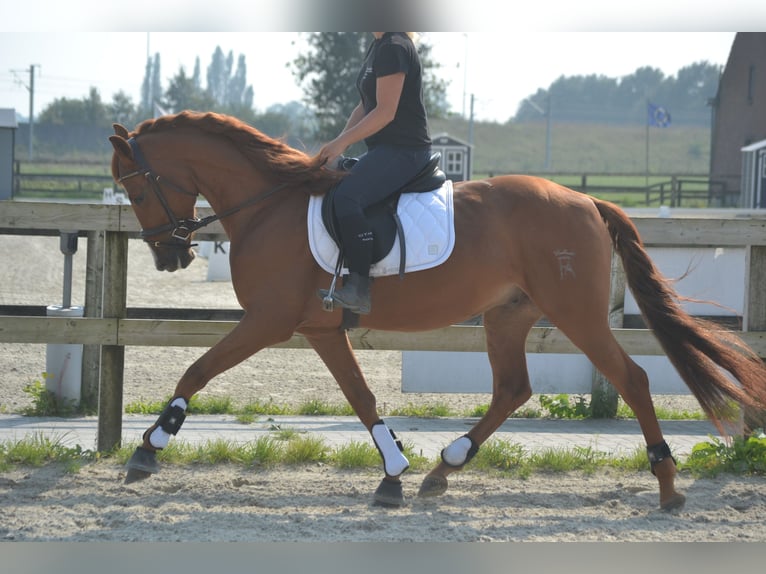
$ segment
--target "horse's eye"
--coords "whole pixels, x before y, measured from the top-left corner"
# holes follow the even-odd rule
[[[144,201],[145,197],[143,193],[135,198],[131,198],[130,201],[135,205],[139,205]]]

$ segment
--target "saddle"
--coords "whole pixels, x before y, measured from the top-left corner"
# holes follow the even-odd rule
[[[401,188],[395,191],[385,199],[366,208],[365,213],[371,226],[374,238],[373,247],[373,264],[382,260],[391,250],[398,235],[401,252],[399,275],[403,276],[406,263],[406,251],[403,228],[396,211],[401,195],[405,193],[421,193],[440,188],[446,182],[446,175],[439,167],[441,153],[434,153],[425,167],[411,180]],[[324,197],[321,208],[322,220],[328,233],[341,250],[336,268],[336,275],[338,275],[343,263],[343,255],[340,238],[341,232],[336,216],[333,203],[337,187],[333,187]],[[356,161],[354,158],[346,158],[339,164],[342,169],[350,169]]]

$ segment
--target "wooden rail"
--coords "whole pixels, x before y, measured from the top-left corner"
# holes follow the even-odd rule
[[[212,346],[236,324],[232,321],[190,321],[126,318],[127,240],[138,236],[139,226],[130,206],[16,201],[0,201],[0,233],[46,235],[64,230],[77,231],[89,239],[86,287],[86,318],[0,316],[0,343],[65,343],[100,346],[99,413],[98,449],[107,451],[120,443],[121,432],[124,350],[125,346]],[[647,246],[743,247],[747,249],[745,288],[744,331],[741,336],[760,356],[766,358],[766,216],[730,211],[706,210],[671,218],[637,216],[633,218]],[[483,327],[453,326],[420,333],[397,333],[357,329],[349,333],[352,344],[359,349],[388,350],[486,351]],[[575,353],[579,352],[559,330],[548,327],[534,327],[525,347],[529,353]],[[664,354],[649,330],[615,328],[615,336],[630,355],[659,355]],[[216,222],[197,236],[204,240],[226,240],[222,227]],[[303,336],[296,335],[277,348],[309,348]],[[200,216],[210,215],[210,209],[199,209]]]

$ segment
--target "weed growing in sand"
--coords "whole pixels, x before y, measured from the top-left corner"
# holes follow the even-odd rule
[[[55,437],[46,436],[41,433],[36,433],[14,442],[0,443],[0,471],[7,471],[17,465],[38,467],[50,463],[58,463],[63,464],[67,472],[76,473],[84,463],[97,459],[98,455],[92,451],[83,449],[78,445],[70,447],[65,444],[65,436]]]
[[[77,413],[77,401],[71,400],[60,399],[51,391],[47,389],[45,384],[39,380],[36,380],[23,387],[23,392],[32,397],[32,406],[23,409],[22,414],[29,416],[36,416],[40,417],[51,416],[71,416]],[[43,381],[50,376],[46,373],[42,373]]]
[[[548,411],[550,417],[560,419],[581,419],[589,417],[591,413],[590,407],[587,401],[583,395],[579,395],[575,398],[574,403],[570,402],[570,397],[566,394],[559,394],[554,396],[544,395],[540,395],[539,399],[541,407]]]
[[[381,463],[380,455],[375,447],[368,442],[352,441],[347,444],[341,446],[334,450],[330,458],[332,464],[342,469],[359,468],[370,468],[379,467]]]
[[[710,441],[698,444],[694,446],[690,455],[682,466],[683,469],[691,471],[696,476],[715,476],[723,472],[751,475],[766,475],[766,435],[762,429],[758,429],[746,438],[738,436],[727,442],[716,437],[710,437]]]
[[[329,459],[330,449],[323,439],[318,437],[306,436],[299,436],[285,443],[283,462],[287,464],[298,464],[322,462],[327,462]]]

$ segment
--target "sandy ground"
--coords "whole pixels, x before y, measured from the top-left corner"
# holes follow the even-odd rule
[[[423,475],[407,474],[404,489],[410,504],[394,510],[371,506],[371,495],[380,478],[379,472],[343,471],[323,466],[271,469],[228,466],[168,467],[146,482],[123,485],[124,468],[104,461],[85,466],[78,474],[68,474],[58,466],[16,469],[0,474],[0,540],[19,541],[535,541],[766,541],[766,479],[724,476],[716,479],[696,479],[682,475],[678,485],[690,496],[685,509],[674,513],[659,512],[656,480],[649,474],[616,473],[539,475],[524,480],[467,472],[456,475],[446,496],[430,501],[414,497]],[[237,403],[272,399],[279,404],[299,404],[313,398],[339,403],[344,400],[328,372],[311,351],[266,350],[214,380],[204,393],[231,396]],[[127,306],[237,308],[230,285],[206,282],[206,260],[198,259],[189,269],[173,274],[155,272],[148,249],[139,241],[130,241]],[[61,303],[63,258],[58,249],[58,238],[0,236],[0,304],[47,305]],[[126,349],[125,402],[159,399],[171,393],[179,375],[204,349],[147,347]],[[382,412],[411,403],[447,403],[458,412],[489,401],[489,395],[437,395],[401,394],[401,353],[366,351],[358,355]],[[10,344],[0,350],[0,408],[11,413],[31,403],[22,386],[40,377],[45,367],[45,345]],[[81,304],[84,292],[85,242],[81,240],[74,267],[73,304]],[[689,397],[658,398],[657,402],[687,409],[694,404]]]
[[[766,542],[766,489],[763,478],[680,479],[679,484],[690,498],[684,511],[669,513],[658,510],[655,481],[643,474],[541,475],[522,480],[466,472],[453,479],[451,491],[437,499],[419,499],[414,496],[423,475],[408,475],[404,490],[411,503],[395,510],[372,506],[370,494],[379,480],[378,474],[362,471],[342,471],[321,465],[265,471],[226,465],[195,467],[169,467],[145,482],[123,485],[123,469],[104,462],[88,466],[77,474],[66,474],[55,465],[0,474],[0,497],[3,519],[0,523],[0,539],[18,541],[405,541],[711,541]]]

